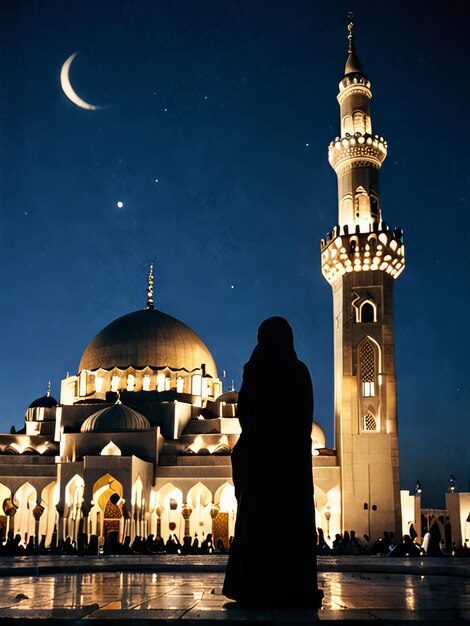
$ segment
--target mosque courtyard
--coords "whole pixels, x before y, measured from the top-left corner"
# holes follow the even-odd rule
[[[470,564],[467,559],[393,559],[382,557],[319,557],[319,586],[324,592],[323,608],[319,612],[304,610],[258,610],[242,608],[221,595],[226,558],[222,555],[207,556],[121,557],[29,557],[3,558],[0,564],[0,622],[12,623],[98,624],[111,622],[145,624],[166,624],[178,620],[188,623],[202,623],[220,621],[226,623],[310,623],[315,621],[360,623],[377,620],[390,625],[411,621],[438,624],[444,623],[461,624],[470,623]]]

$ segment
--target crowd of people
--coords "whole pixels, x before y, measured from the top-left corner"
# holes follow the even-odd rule
[[[354,530],[345,531],[343,535],[337,533],[331,544],[325,539],[323,530],[319,528],[317,532],[317,554],[325,556],[330,555],[378,555],[390,557],[417,557],[430,556],[437,557],[460,556],[470,556],[470,550],[466,544],[458,546],[454,543],[447,545],[441,534],[437,525],[433,524],[428,532],[426,532],[421,542],[418,542],[418,535],[411,529],[412,536],[407,534],[397,541],[393,532],[384,531],[383,536],[371,543],[368,536],[364,534],[362,538],[357,537]]]
[[[136,536],[132,542],[129,535],[120,543],[117,531],[110,531],[102,544],[97,535],[80,534],[76,542],[69,537],[64,540],[58,539],[54,534],[50,546],[46,546],[46,538],[44,534],[37,543],[33,535],[23,540],[20,534],[15,535],[11,529],[5,539],[0,531],[0,556],[13,556],[43,554],[72,555],[151,555],[155,554],[190,555],[224,554],[229,552],[233,537],[229,538],[227,546],[220,538],[214,543],[212,534],[199,538],[197,534],[193,537],[185,536],[182,543],[174,533],[165,541],[162,537],[151,534],[146,538]],[[382,537],[371,543],[366,533],[362,538],[357,537],[355,531],[345,531],[343,535],[338,533],[332,541],[327,540],[322,529],[318,527],[316,549],[317,555],[324,556],[351,555],[378,555],[390,557],[421,557],[425,556],[444,557],[453,556],[466,557],[470,556],[470,549],[467,545],[446,547],[438,529],[428,531],[420,543],[409,535],[404,535],[401,540],[396,541],[393,532],[384,532]]]

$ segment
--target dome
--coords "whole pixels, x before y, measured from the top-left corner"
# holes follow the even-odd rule
[[[311,434],[312,442],[312,448],[317,449],[326,448],[326,438],[324,432],[320,426],[316,422],[312,422],[312,430]]]
[[[116,367],[123,369],[130,367],[141,369],[145,367],[157,368],[167,366],[174,369],[184,369],[191,371],[205,364],[207,374],[217,378],[217,370],[213,359],[208,349],[195,332],[182,322],[156,309],[150,308],[131,313],[116,319],[97,334],[83,353],[79,366],[79,371],[85,370],[110,369]]]
[[[112,406],[101,410],[88,417],[81,426],[81,432],[105,432],[109,433],[150,430],[151,426],[146,417],[121,403],[118,402]]]
[[[31,403],[28,408],[53,408],[58,406],[59,402],[53,397],[49,393],[45,395],[38,398]]]

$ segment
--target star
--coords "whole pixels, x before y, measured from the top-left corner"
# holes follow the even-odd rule
[[[117,203],[117,207],[119,208],[123,208],[124,205],[122,201],[118,201]]]

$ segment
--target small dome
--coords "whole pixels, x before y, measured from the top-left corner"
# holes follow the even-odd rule
[[[151,426],[146,417],[117,401],[113,406],[102,409],[88,417],[81,426],[81,432],[105,432],[110,433],[134,431],[143,431],[150,430]]]
[[[217,371],[213,358],[208,349],[196,333],[181,321],[155,309],[144,309],[122,316],[111,323],[96,335],[84,352],[79,365],[79,371],[85,370],[110,369],[117,367],[121,369],[132,367],[137,369],[147,367],[159,368],[167,366],[174,369],[184,369],[191,371],[205,364],[207,374],[217,378]]]
[[[57,400],[48,393],[35,400],[30,404],[28,408],[32,409],[33,408],[53,408],[59,405]]]
[[[311,434],[312,442],[312,449],[320,449],[326,447],[326,438],[324,432],[320,426],[316,422],[312,422],[312,430]]]
[[[230,390],[226,392],[225,392],[217,397],[217,402],[225,402],[228,404],[236,404],[238,401],[238,392],[234,390]]]

